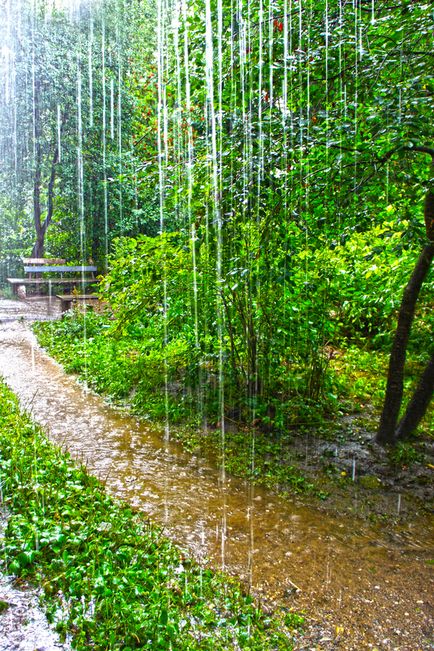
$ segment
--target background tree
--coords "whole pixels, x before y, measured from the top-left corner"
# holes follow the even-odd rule
[[[83,3],[69,13],[37,4],[34,12],[29,1],[4,5],[4,33],[8,55],[3,78],[9,92],[4,96],[1,114],[4,125],[2,153],[3,163],[2,194],[19,196],[24,211],[33,222],[34,240],[30,254],[40,258],[48,245],[51,254],[74,259],[96,257],[104,263],[112,231],[122,229],[122,213],[130,210],[132,193],[124,188],[131,179],[125,174],[130,158],[127,153],[131,139],[130,122],[131,102],[125,85],[129,52],[129,35],[133,25],[125,19],[123,1],[109,0],[102,5]]]

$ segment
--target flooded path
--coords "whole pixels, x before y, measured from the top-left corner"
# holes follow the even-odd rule
[[[427,561],[432,558],[433,522],[413,522],[399,533],[374,531],[363,522],[338,519],[310,508],[282,500],[270,493],[228,476],[223,483],[218,471],[205,460],[186,453],[176,444],[166,443],[147,425],[108,406],[98,397],[84,390],[40,349],[26,324],[13,319],[14,309],[11,301],[0,301],[0,373],[54,442],[70,451],[73,457],[85,463],[89,471],[104,481],[110,492],[144,511],[165,529],[166,533],[201,560],[205,559],[248,582],[256,593],[292,609],[303,610],[312,615],[306,640],[299,643],[298,649],[384,649],[412,651],[433,649],[432,639],[433,573]]]

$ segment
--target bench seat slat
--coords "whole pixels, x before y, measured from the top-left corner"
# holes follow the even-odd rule
[[[48,285],[49,283],[53,284],[75,284],[79,285],[84,283],[87,284],[96,284],[98,280],[90,278],[54,278],[50,279],[34,278],[7,278],[7,282],[12,285],[20,285],[43,284]]]
[[[21,258],[23,265],[59,265],[66,264],[66,259],[56,258]]]
[[[24,272],[27,273],[56,272],[58,273],[75,272],[96,272],[97,268],[96,266],[84,266],[78,265],[74,266],[66,265],[48,265],[44,266],[36,265],[24,265]]]

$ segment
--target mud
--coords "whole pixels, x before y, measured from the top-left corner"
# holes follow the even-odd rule
[[[365,413],[345,416],[341,422],[341,433],[336,440],[330,441],[313,436],[295,439],[288,446],[288,455],[291,463],[299,468],[327,493],[327,499],[320,505],[321,509],[343,514],[351,513],[372,520],[388,520],[395,524],[414,520],[417,514],[428,516],[434,512],[434,439],[413,441],[412,449],[416,459],[412,461],[391,462],[391,450],[375,444],[375,425],[380,417],[369,408]]]

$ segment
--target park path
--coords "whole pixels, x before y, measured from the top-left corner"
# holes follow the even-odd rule
[[[165,441],[149,426],[108,405],[69,376],[39,347],[25,320],[17,320],[21,312],[25,319],[56,316],[56,307],[43,304],[0,301],[0,373],[18,396],[22,404],[45,429],[53,442],[69,450],[74,458],[86,464],[88,471],[103,480],[109,492],[141,509],[164,528],[167,534],[196,557],[241,578],[265,604],[277,604],[289,609],[305,610],[308,615],[307,635],[295,644],[298,650],[319,649],[426,651],[432,648],[432,619],[433,572],[427,561],[432,557],[433,523],[427,519],[410,523],[399,531],[374,529],[356,519],[334,517],[299,503],[280,499],[271,493],[230,477],[222,478],[221,473],[206,460],[184,452],[177,444]]]

